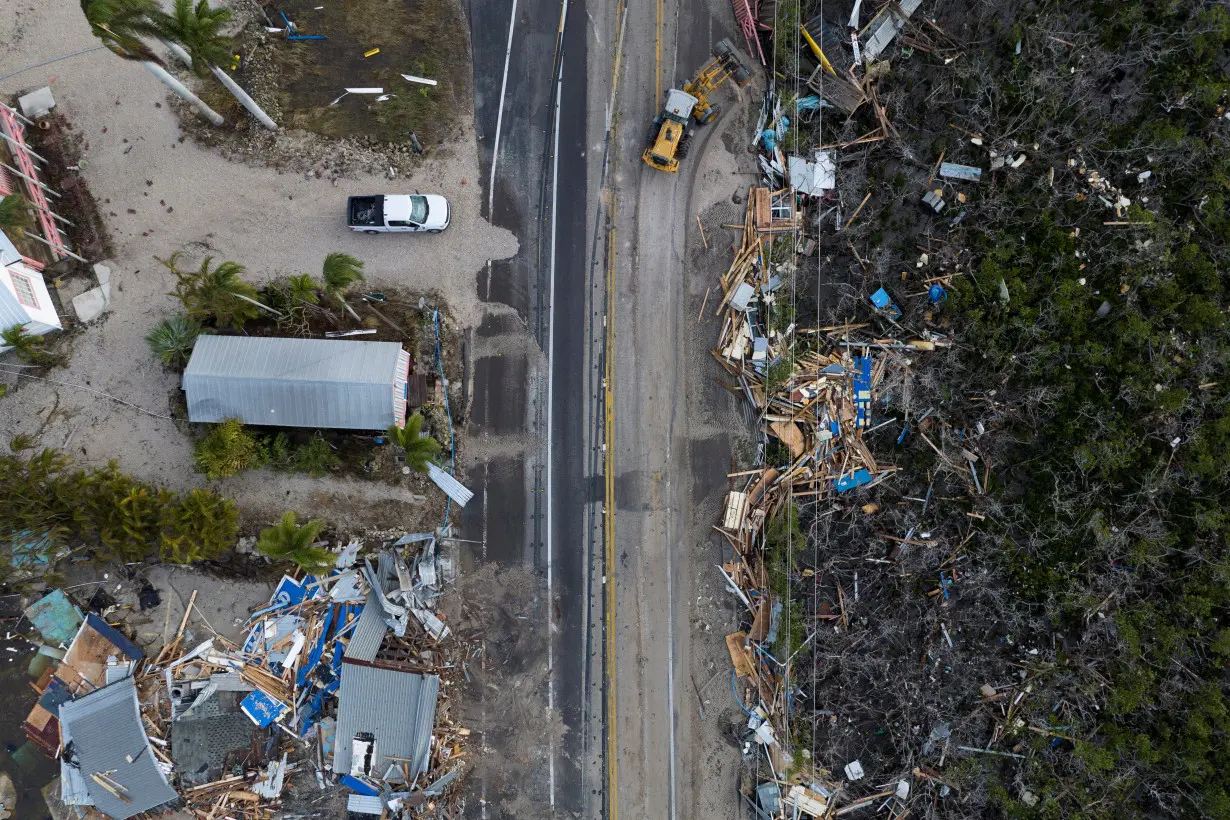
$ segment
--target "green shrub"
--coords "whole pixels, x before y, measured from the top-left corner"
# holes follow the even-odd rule
[[[216,425],[194,445],[194,459],[197,470],[211,479],[219,479],[234,476],[246,470],[263,466],[264,455],[257,437],[244,428],[242,421],[232,417]]]

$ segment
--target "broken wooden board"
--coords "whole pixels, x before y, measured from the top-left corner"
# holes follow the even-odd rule
[[[747,632],[736,632],[726,636],[725,639],[737,677],[748,677],[754,672],[754,658],[751,650],[747,645]]]
[[[802,455],[805,449],[805,444],[803,435],[797,424],[791,421],[778,421],[770,424],[770,430],[787,446],[792,457],[796,459]]]

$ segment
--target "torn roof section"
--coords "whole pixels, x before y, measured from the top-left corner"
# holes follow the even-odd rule
[[[64,751],[70,765],[75,762],[93,802],[98,809],[116,820],[123,820],[175,800],[179,797],[158,767],[152,748],[143,728],[135,683],[130,676],[115,683],[61,705],[59,716],[67,734],[72,737],[72,746]]]
[[[427,769],[439,687],[439,676],[413,674],[347,660],[342,665],[333,770],[340,774],[351,774],[353,748],[356,735],[367,733],[375,737],[374,749],[368,774],[375,778],[398,782],[397,771],[405,764],[410,780]]]
[[[377,596],[374,591],[368,590],[366,603],[358,618],[358,622],[343,654],[347,660],[374,661],[388,628]],[[394,586],[395,573],[393,556],[387,552],[381,552],[377,560],[376,574],[385,593],[390,592]]]

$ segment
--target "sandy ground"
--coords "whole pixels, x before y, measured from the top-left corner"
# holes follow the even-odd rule
[[[255,282],[294,272],[318,273],[325,254],[343,250],[364,259],[369,285],[439,293],[462,326],[477,326],[484,312],[499,312],[499,306],[479,306],[475,275],[490,260],[514,255],[518,241],[507,231],[493,227],[479,216],[478,160],[469,116],[464,111],[449,158],[427,162],[409,178],[347,178],[334,182],[226,160],[182,137],[162,84],[140,67],[101,49],[0,80],[0,93],[7,95],[51,84],[59,109],[86,138],[84,179],[97,199],[113,242],[111,312],[71,339],[71,363],[49,377],[109,393],[150,412],[140,412],[76,388],[25,380],[0,403],[0,432],[5,440],[18,432],[35,436],[40,446],[68,447],[74,457],[94,465],[116,458],[124,471],[177,490],[206,483],[191,469],[189,438],[166,416],[178,379],[151,358],[142,337],[178,304],[166,295],[174,280],[154,259],[179,250],[241,262]],[[96,45],[76,2],[48,3],[37,0],[0,0],[0,76]],[[403,489],[347,480],[248,476],[214,483],[219,490],[261,510],[294,509],[353,518],[362,505],[406,500]],[[344,205],[347,195],[417,190],[446,194],[452,205],[452,228],[439,236],[363,236],[344,228]]]

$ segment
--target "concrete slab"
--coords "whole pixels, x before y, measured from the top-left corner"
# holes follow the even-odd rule
[[[92,289],[73,298],[72,303],[79,322],[85,323],[94,320],[108,309],[108,296],[100,287]]]
[[[19,104],[23,114],[29,119],[36,119],[46,116],[55,107],[56,103],[49,87],[43,87],[20,97]]]
[[[107,266],[100,263],[93,264],[93,271],[97,280],[100,285],[105,285],[110,281],[111,275],[111,269]]]

